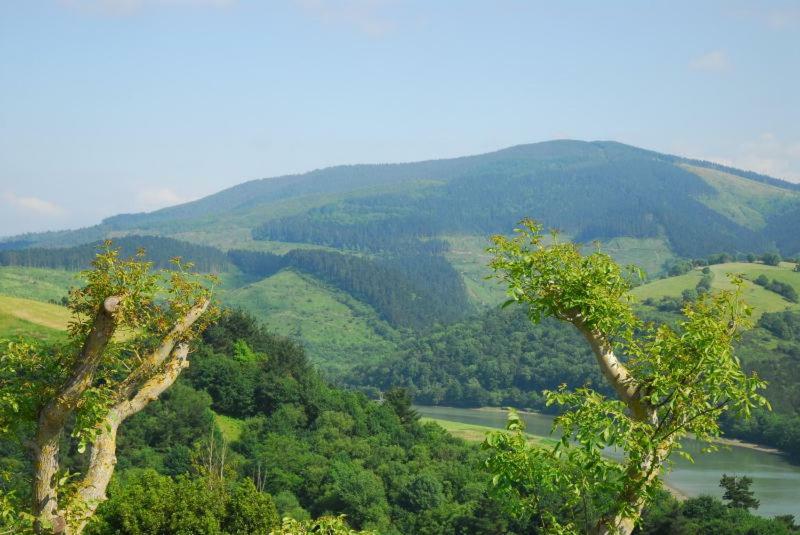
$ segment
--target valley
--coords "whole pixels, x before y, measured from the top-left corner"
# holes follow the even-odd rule
[[[418,404],[428,442],[442,443],[440,432],[475,443],[488,431],[503,426],[503,417],[473,407],[510,406],[539,410],[526,441],[537,449],[555,444],[545,431],[552,420],[542,390],[588,385],[609,396],[613,393],[598,371],[588,347],[574,328],[549,319],[533,326],[523,307],[500,308],[506,290],[489,276],[489,234],[509,231],[520,217],[533,214],[558,231],[547,244],[578,240],[584,255],[603,250],[621,264],[638,264],[645,273],[632,290],[637,313],[649,320],[675,323],[683,307],[704,293],[734,289],[729,274],[741,276],[744,301],[754,308],[754,327],[735,346],[745,370],[755,371],[769,382],[766,394],[775,412],[757,410],[750,422],[722,418],[723,434],[782,450],[785,456],[732,448],[690,465],[680,460],[666,482],[684,495],[717,494],[721,472],[738,470],[750,474],[765,505],[759,515],[798,514],[791,506],[800,451],[800,303],[800,275],[795,266],[800,248],[790,230],[800,215],[800,188],[768,177],[612,143],[555,142],[517,147],[474,157],[387,166],[347,166],[244,184],[202,200],[148,214],[120,215],[87,229],[17,236],[0,243],[0,337],[30,336],[46,342],[63,340],[69,313],[63,305],[70,288],[83,284],[82,274],[107,238],[123,257],[134,257],[142,247],[155,269],[169,269],[177,255],[203,273],[215,275],[214,298],[240,322],[257,321],[270,336],[245,329],[264,356],[212,336],[192,366],[174,401],[186,397],[207,410],[202,417],[249,462],[281,463],[262,444],[306,451],[305,440],[321,441],[303,422],[327,416],[313,424],[344,448],[368,439],[362,421],[372,402],[400,386]],[[181,454],[179,446],[141,438],[158,419],[149,412],[135,426],[144,426],[123,450],[123,471],[145,466],[168,472]],[[296,468],[282,468],[274,474],[291,493],[280,512],[301,506],[321,514],[328,499],[296,484]],[[352,505],[357,525],[380,525],[389,530],[423,521],[404,512],[369,511]],[[273,352],[284,354],[293,379],[263,371]],[[313,399],[326,380],[346,390],[331,392],[322,415]],[[297,365],[282,339],[295,341],[317,376]],[[392,507],[413,508],[398,490],[386,498]],[[397,482],[374,467],[386,485],[404,488],[408,481]],[[331,460],[332,451],[315,441],[314,454]],[[348,477],[373,478],[348,464]],[[445,465],[431,478],[449,482]],[[269,427],[261,427],[261,414],[271,414]],[[335,438],[337,425],[353,436]],[[398,405],[398,416],[408,428],[408,417]],[[237,354],[232,362],[220,352]]]

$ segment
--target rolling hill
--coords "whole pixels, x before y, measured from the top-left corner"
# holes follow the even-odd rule
[[[159,268],[176,255],[195,262],[199,269],[218,273],[224,282],[218,294],[224,303],[247,309],[281,333],[299,337],[306,345],[313,361],[338,374],[354,366],[383,360],[403,337],[423,335],[500,302],[504,293],[486,279],[486,237],[492,233],[507,233],[521,217],[532,216],[578,242],[599,241],[619,262],[636,263],[655,276],[676,259],[704,257],[721,252],[737,255],[778,251],[785,256],[800,254],[800,186],[769,177],[616,143],[562,140],[513,147],[486,154],[451,159],[399,164],[337,166],[302,174],[250,181],[196,201],[150,213],[117,215],[89,228],[9,237],[0,246],[0,294],[58,302],[73,282],[71,272],[86,267],[99,242],[112,237],[127,255],[143,245]],[[747,294],[762,311],[781,310],[782,305],[768,289],[750,284]],[[696,273],[682,279],[657,285],[691,287]],[[645,290],[660,298],[658,286]]]
[[[771,266],[758,263],[733,262],[707,266],[712,276],[711,285],[712,290],[732,289],[732,284],[728,275],[740,275],[744,278],[743,289],[743,299],[754,308],[755,320],[765,313],[782,311],[792,309],[800,309],[800,305],[792,302],[779,294],[754,283],[757,278],[762,275],[772,280],[776,280],[790,285],[800,292],[800,273],[794,271],[795,264],[784,262],[779,266]],[[647,306],[650,302],[655,302],[666,297],[679,299],[683,291],[695,289],[703,274],[699,267],[681,276],[660,279],[634,289],[632,293]]]
[[[61,306],[32,300],[0,295],[0,337],[32,336],[47,341],[53,341],[61,338],[69,320],[69,314],[67,309]]]
[[[219,247],[269,250],[273,243],[300,243],[349,249],[372,250],[384,242],[408,243],[448,233],[478,235],[506,231],[523,216],[532,216],[582,241],[622,237],[666,239],[671,250],[681,256],[704,256],[713,252],[761,251],[774,246],[787,256],[800,252],[795,234],[786,232],[800,221],[800,186],[769,177],[611,142],[588,142],[564,140],[518,146],[478,156],[400,164],[338,166],[297,175],[250,181],[196,201],[150,213],[117,215],[87,229],[24,235],[7,239],[4,247],[36,246],[51,247],[74,245],[127,234],[156,234]]]

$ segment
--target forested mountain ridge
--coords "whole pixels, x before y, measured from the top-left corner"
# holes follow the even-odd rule
[[[278,333],[303,340],[314,363],[340,371],[356,364],[379,362],[395,349],[405,330],[419,334],[459,320],[502,299],[502,292],[485,282],[487,235],[508,232],[520,218],[530,216],[580,242],[601,241],[619,262],[642,264],[652,276],[666,270],[676,258],[696,258],[723,252],[742,255],[778,250],[786,257],[800,252],[800,187],[778,179],[616,143],[563,140],[519,146],[477,156],[399,164],[339,166],[298,175],[251,181],[199,200],[146,214],[121,214],[87,229],[16,236],[0,243],[0,267],[84,269],[99,242],[110,237],[129,255],[142,245],[161,268],[175,255],[194,262],[199,270],[221,274],[220,298],[229,305],[248,309]]]
[[[145,214],[125,214],[109,218],[99,225],[82,230],[26,235],[8,239],[7,244],[50,247],[89,242],[119,234],[157,234],[231,248],[270,249],[270,242],[291,242],[360,250],[410,246],[446,233],[483,234],[505,231],[523,216],[532,216],[583,241],[621,237],[664,238],[679,256],[699,256],[715,252],[757,252],[777,247],[784,255],[794,255],[800,246],[791,229],[800,222],[800,186],[769,177],[709,163],[662,154],[618,143],[562,140],[513,147],[486,154],[451,159],[399,164],[337,166],[297,175],[251,181],[193,202]]]

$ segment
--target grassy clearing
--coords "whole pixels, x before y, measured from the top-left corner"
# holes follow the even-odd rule
[[[487,267],[492,256],[485,251],[490,244],[488,237],[479,235],[448,235],[443,237],[450,245],[450,250],[445,255],[447,259],[461,275],[465,283],[471,302],[480,307],[491,307],[503,302],[506,297],[503,286],[492,280],[485,280],[492,271]],[[609,254],[619,263],[625,265],[634,264],[642,268],[649,274],[656,274],[660,272],[665,261],[675,257],[664,239],[656,239],[616,238],[601,244],[601,250]],[[584,248],[584,252],[589,253],[595,247],[588,243]],[[564,235],[562,239],[569,239]]]
[[[31,337],[49,343],[63,340],[65,336],[65,332],[50,328],[27,321],[18,318],[8,314],[0,312],[0,338]]]
[[[27,322],[54,330],[65,330],[70,317],[70,313],[68,309],[64,307],[47,303],[20,298],[0,295],[0,313]]]
[[[241,436],[245,422],[239,419],[215,413],[214,418],[215,422],[221,433],[224,440],[229,443],[237,441]]]
[[[435,423],[444,429],[450,434],[461,439],[472,442],[482,442],[485,438],[487,433],[498,431],[498,429],[493,427],[470,424],[446,420],[423,417],[419,420],[424,423],[430,422]],[[552,438],[526,434],[530,444],[542,446],[550,446],[556,443]]]
[[[755,230],[761,229],[766,225],[765,216],[778,210],[788,204],[800,202],[800,195],[795,192],[720,171],[686,164],[680,164],[683,168],[699,176],[707,183],[716,190],[716,194],[712,196],[704,196],[698,199],[707,206],[720,214],[745,227]]]
[[[620,265],[635,265],[643,269],[647,274],[652,275],[660,273],[663,268],[664,263],[675,257],[665,239],[653,238],[641,239],[625,237],[611,239],[601,244],[601,251],[611,255]]]
[[[80,281],[76,272],[62,270],[3,266],[0,270],[0,294],[8,296],[23,298],[46,302],[51,301],[59,301],[66,295],[70,287],[79,285]]]
[[[284,270],[269,278],[232,290],[221,290],[220,297],[225,304],[251,311],[272,331],[303,341],[313,362],[326,371],[339,373],[365,362],[377,362],[382,360],[396,349],[397,332],[389,325],[380,319],[372,308],[357,301],[345,293],[328,286],[310,277],[288,270]]]
[[[70,317],[69,312],[66,308],[56,305],[20,298],[0,295],[0,337],[9,338],[20,336],[27,336],[48,342],[52,342],[63,339],[68,321]]]
[[[713,290],[733,289],[728,274],[739,274],[745,279],[743,290],[743,299],[755,309],[754,314],[756,319],[766,312],[774,312],[789,309],[800,309],[800,305],[788,301],[780,295],[756,285],[752,281],[762,274],[771,279],[775,279],[791,285],[800,293],[800,273],[793,272],[794,264],[783,263],[779,266],[735,262],[710,266],[710,270],[714,275],[712,286]],[[632,292],[640,301],[648,298],[659,299],[663,297],[678,297],[685,289],[693,289],[702,277],[701,269],[696,269],[686,274],[655,281],[637,288]]]
[[[485,250],[491,244],[486,236],[470,235],[452,235],[443,237],[450,245],[450,250],[444,256],[462,276],[470,299],[474,304],[480,307],[489,307],[499,305],[505,298],[505,292],[502,286],[493,280],[485,280],[492,273],[488,266],[491,256]]]

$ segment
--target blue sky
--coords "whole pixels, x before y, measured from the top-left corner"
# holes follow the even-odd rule
[[[88,225],[114,213],[147,211],[208,194],[244,181],[344,163],[409,161],[479,153],[512,145],[558,138],[611,139],[665,152],[710,159],[800,182],[800,2],[609,2],[318,0],[10,0],[0,3],[0,235]]]

